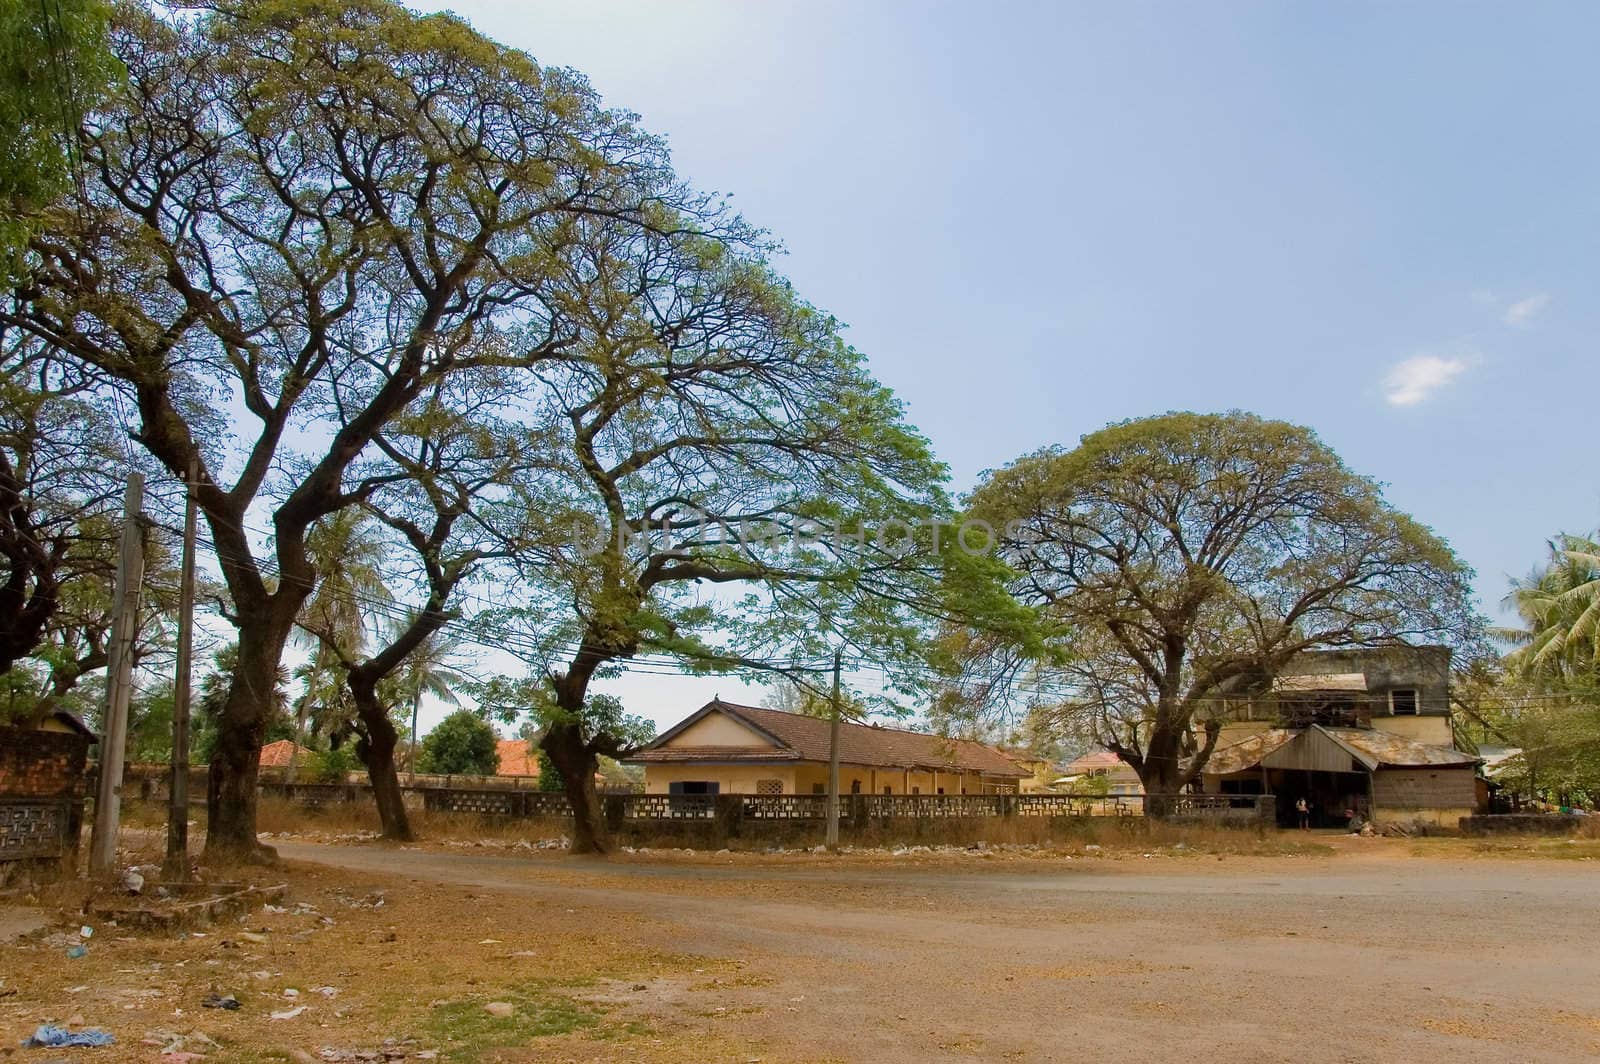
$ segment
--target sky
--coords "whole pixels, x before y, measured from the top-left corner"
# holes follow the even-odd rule
[[[1576,3],[879,3],[566,0],[455,2],[448,6],[483,32],[548,64],[582,70],[609,105],[633,110],[671,145],[677,170],[701,188],[728,193],[745,216],[785,242],[781,267],[806,299],[838,316],[880,380],[894,389],[966,491],[983,471],[1047,444],[1069,444],[1112,421],[1175,410],[1243,409],[1312,426],[1355,470],[1385,483],[1388,499],[1443,535],[1476,571],[1483,607],[1494,615],[1508,581],[1539,562],[1549,535],[1600,525],[1600,470],[1593,441],[1600,318],[1600,65],[1593,62],[1600,7]],[[670,724],[713,695],[760,698],[734,681],[631,676],[612,682],[631,710]]]

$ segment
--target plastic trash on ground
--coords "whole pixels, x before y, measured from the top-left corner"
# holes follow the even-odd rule
[[[93,1028],[77,1031],[71,1031],[64,1028],[46,1024],[38,1027],[33,1035],[23,1040],[21,1044],[25,1048],[42,1047],[60,1048],[75,1047],[95,1047],[113,1044],[115,1040],[111,1033],[97,1028]]]

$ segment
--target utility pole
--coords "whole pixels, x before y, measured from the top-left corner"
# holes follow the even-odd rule
[[[410,745],[408,757],[408,785],[415,786],[417,749],[418,711],[419,713],[421,692],[420,690],[413,695],[410,734]]]
[[[172,882],[186,881],[189,873],[188,862],[189,771],[190,741],[189,737],[196,550],[198,456],[191,458],[187,475],[185,516],[174,688],[172,765],[166,858],[163,867],[163,877]]]
[[[837,849],[839,841],[839,810],[840,788],[839,759],[839,741],[841,710],[841,682],[842,646],[835,650],[833,668],[833,682],[831,704],[830,744],[829,793],[826,827],[826,846],[831,851]]]
[[[142,474],[133,471],[127,482],[108,661],[106,714],[101,742],[100,773],[90,854],[90,870],[92,875],[107,875],[114,871],[120,821],[120,804],[127,731],[127,717],[131,692],[133,651],[138,629],[139,596],[142,584],[144,563],[142,536],[140,526],[144,480]]]

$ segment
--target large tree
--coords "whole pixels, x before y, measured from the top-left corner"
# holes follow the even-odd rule
[[[606,217],[621,225],[697,225],[707,203],[674,181],[661,143],[638,131],[632,116],[603,109],[584,80],[487,41],[452,16],[418,16],[387,0],[216,2],[177,18],[136,5],[118,7],[111,43],[127,69],[126,86],[86,121],[84,200],[56,213],[31,243],[25,305],[0,317],[112,379],[137,411],[131,434],[175,478],[199,462],[198,498],[231,602],[239,646],[211,764],[208,849],[255,854],[256,768],[284,646],[318,577],[306,538],[317,521],[366,499],[375,483],[356,472],[377,434],[442,379],[469,366],[534,364],[569,347],[574,329],[539,295],[550,275],[549,241],[581,217]]]
[[[715,243],[684,232],[648,232],[599,219],[576,220],[549,251],[564,267],[548,299],[569,307],[576,330],[571,356],[547,361],[537,370],[542,387],[528,402],[529,453],[544,456],[519,484],[529,503],[530,543],[515,554],[523,604],[506,612],[522,620],[548,683],[540,745],[560,772],[576,816],[575,851],[603,850],[607,845],[593,787],[598,758],[620,754],[627,739],[591,712],[590,683],[624,661],[656,653],[696,669],[770,666],[779,658],[820,665],[833,643],[850,644],[853,658],[906,659],[913,654],[939,563],[927,540],[932,519],[945,515],[944,470],[904,420],[898,402],[868,375],[861,356],[842,341],[835,321],[802,302],[766,263],[759,233]]]
[[[1075,450],[1045,449],[988,475],[970,498],[970,516],[994,529],[1001,558],[1014,569],[1013,593],[1037,610],[1048,630],[1061,713],[1087,720],[1096,739],[1138,771],[1154,815],[1199,774],[1214,747],[1223,717],[1214,711],[1220,694],[1257,685],[1296,654],[1314,649],[1475,640],[1479,622],[1470,604],[1469,571],[1437,536],[1385,502],[1377,484],[1353,473],[1309,429],[1241,413],[1210,415],[1179,413],[1119,423],[1084,437]]]
[[[45,644],[50,636],[82,620],[94,627],[82,613],[109,613],[111,578],[116,565],[117,513],[129,466],[118,451],[114,421],[96,393],[94,377],[18,330],[0,328],[0,674]],[[103,632],[88,637],[87,658],[70,671],[75,675],[103,665]]]

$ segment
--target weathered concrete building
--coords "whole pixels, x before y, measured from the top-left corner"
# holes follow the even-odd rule
[[[1477,807],[1476,757],[1455,748],[1449,705],[1450,649],[1440,646],[1381,648],[1304,653],[1274,675],[1227,696],[1223,710],[1226,722],[1201,778],[1206,794],[1275,794],[1279,823],[1293,825],[1299,798],[1308,801],[1314,826],[1344,826],[1356,818],[1377,821],[1421,821],[1451,827]]]

